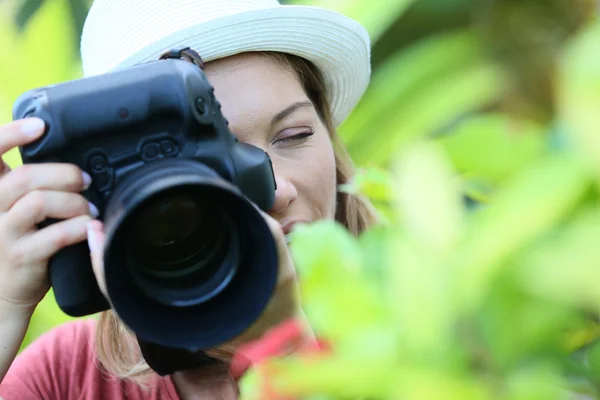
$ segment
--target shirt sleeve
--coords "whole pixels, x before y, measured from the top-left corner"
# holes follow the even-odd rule
[[[44,334],[22,351],[15,359],[0,386],[0,396],[5,400],[68,400],[73,392],[77,392],[79,387],[82,383],[78,376],[82,376],[86,365],[91,364],[89,359],[93,354],[94,320],[78,320],[59,326]]]

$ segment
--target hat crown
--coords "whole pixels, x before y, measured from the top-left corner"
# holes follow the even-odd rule
[[[245,12],[282,6],[277,0],[169,0],[95,0],[92,4],[84,25],[81,41],[81,54],[85,76],[107,72],[135,52],[170,35],[194,25]]]

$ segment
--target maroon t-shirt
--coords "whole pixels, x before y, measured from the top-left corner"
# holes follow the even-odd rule
[[[116,378],[100,368],[95,351],[95,333],[96,321],[80,319],[60,326],[43,335],[21,352],[14,361],[0,386],[0,397],[6,400],[180,400],[171,378],[157,375],[145,390],[133,382]],[[237,381],[253,365],[274,356],[280,357],[294,352],[313,353],[330,352],[331,348],[328,343],[304,335],[301,321],[289,320],[271,329],[261,339],[240,346],[229,367],[231,376]]]
[[[148,389],[143,389],[133,382],[112,377],[99,367],[99,362],[95,355],[95,320],[77,320],[58,327],[41,336],[18,355],[0,386],[0,396],[5,400],[155,400],[179,400],[171,378],[157,376]]]

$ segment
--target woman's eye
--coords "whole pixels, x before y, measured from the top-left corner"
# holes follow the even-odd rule
[[[296,131],[289,132],[279,136],[273,143],[276,144],[281,144],[290,142],[294,141],[298,141],[310,137],[315,133],[311,128],[310,130]]]

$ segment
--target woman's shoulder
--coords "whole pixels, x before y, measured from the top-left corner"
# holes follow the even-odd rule
[[[90,346],[94,346],[96,326],[97,322],[95,318],[87,318],[83,319],[75,319],[54,327],[41,335],[29,346],[39,345],[43,343],[53,345],[67,346],[64,350],[68,352],[77,350],[73,345],[75,344]]]
[[[6,376],[0,385],[0,395],[7,399],[35,399],[54,400],[83,399],[88,400],[111,399],[131,399],[144,398],[137,385],[110,376],[101,366],[96,357],[95,341],[96,319],[78,319],[58,326],[43,334],[27,347],[18,355]]]

